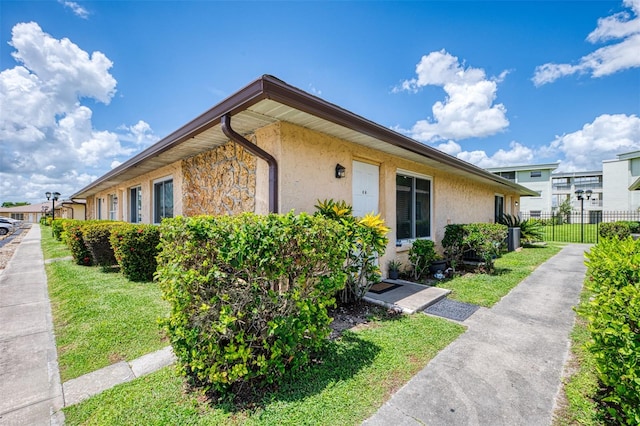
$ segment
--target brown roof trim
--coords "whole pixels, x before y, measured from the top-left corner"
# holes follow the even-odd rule
[[[538,195],[537,193],[464,161],[421,143],[401,134],[292,86],[271,75],[264,75],[180,128],[99,178],[72,196],[74,198],[120,173],[170,149],[201,132],[219,124],[223,115],[228,114],[232,116],[265,99],[269,99],[337,124],[411,152],[454,167],[466,172],[517,190],[523,195]]]

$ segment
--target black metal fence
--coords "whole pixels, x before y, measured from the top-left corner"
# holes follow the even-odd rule
[[[597,243],[599,238],[599,232],[600,224],[604,222],[629,221],[640,222],[640,211],[605,211],[585,210],[584,212],[574,211],[570,213],[563,214],[558,212],[520,212],[521,220],[532,219],[538,220],[543,224],[544,240],[549,241],[584,243]]]

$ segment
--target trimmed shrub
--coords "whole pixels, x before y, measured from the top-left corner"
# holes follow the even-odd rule
[[[62,235],[64,241],[69,248],[77,265],[92,266],[92,259],[91,254],[84,241],[82,230],[82,226],[87,223],[86,221],[72,220],[66,220],[62,223],[64,231]]]
[[[170,317],[162,322],[178,359],[178,370],[189,378],[193,384],[230,396],[279,381],[286,371],[297,369],[309,362],[311,352],[319,349],[330,332],[330,320],[326,308],[335,303],[334,294],[345,285],[346,274],[341,270],[351,246],[346,227],[336,221],[304,214],[294,214],[260,216],[247,213],[239,216],[199,217],[165,219],[161,226],[161,249],[156,277],[165,298],[171,305]]]
[[[587,253],[588,279],[585,284],[594,295],[589,303],[579,311],[588,321],[588,328],[593,340],[588,344],[588,348],[594,355],[598,377],[606,389],[606,395],[603,400],[608,403],[608,412],[621,424],[640,424],[640,240],[611,238],[602,240]]]
[[[90,253],[94,264],[106,269],[118,264],[110,240],[111,231],[124,224],[120,222],[106,221],[93,221],[87,222],[82,226],[82,235],[86,246]]]
[[[630,236],[631,230],[628,222],[619,221],[617,222],[607,222],[599,224],[599,233],[600,237],[605,238],[610,238],[625,239]]]
[[[110,242],[116,259],[123,275],[132,281],[152,281],[157,267],[156,257],[159,252],[159,248],[160,236],[159,227],[155,225],[135,224],[123,224],[111,230]]]
[[[63,223],[66,219],[56,219],[52,221],[52,234],[55,239],[59,241],[62,241],[62,233],[64,232]]]
[[[450,257],[450,260],[454,268],[463,261],[465,254],[472,253],[483,261],[485,265],[485,269],[490,273],[493,269],[494,259],[498,257],[503,249],[505,241],[507,237],[507,226],[501,224],[483,223],[473,223],[471,224],[454,224],[445,226],[445,235],[442,242],[446,255]]]

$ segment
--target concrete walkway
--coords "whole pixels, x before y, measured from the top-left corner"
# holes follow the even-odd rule
[[[15,253],[0,277],[0,425],[36,425],[63,424],[64,418],[60,410],[63,406],[62,388],[59,375],[56,350],[43,257],[40,245],[40,226],[33,225],[16,249]]]
[[[570,332],[574,324],[575,315],[572,309],[578,302],[585,274],[584,253],[589,247],[585,245],[569,245],[558,254],[542,265],[491,309],[482,308],[465,321],[469,330],[440,353],[419,373],[402,388],[369,419],[363,424],[370,425],[551,425],[555,399],[559,389],[563,366],[568,354]]]

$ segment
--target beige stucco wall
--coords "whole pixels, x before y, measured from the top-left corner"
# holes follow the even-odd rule
[[[494,222],[494,195],[505,196],[505,211],[515,211],[514,202],[520,199],[517,194],[505,191],[506,187],[478,183],[410,161],[397,158],[381,152],[285,122],[279,122],[258,130],[255,135],[258,144],[277,159],[279,166],[280,199],[279,204],[280,212],[297,211],[314,212],[317,201],[324,199],[344,200],[352,205],[352,164],[354,160],[374,164],[379,167],[379,210],[387,225],[391,228],[386,255],[381,261],[382,266],[395,257],[406,260],[406,255],[411,245],[396,247],[395,222],[396,200],[396,173],[401,170],[432,178],[432,237],[437,244],[443,239],[445,225],[455,223]],[[335,179],[335,166],[338,162],[347,167],[346,178]],[[264,183],[267,175],[258,168],[258,181]],[[257,187],[267,188],[259,183]]]
[[[174,203],[173,210],[174,216],[182,215],[183,211],[182,196],[181,198],[183,180],[182,173],[181,160],[154,171],[124,182],[119,185],[97,193],[95,196],[87,198],[87,219],[97,219],[97,199],[102,198],[102,219],[108,219],[108,203],[109,195],[117,195],[118,201],[116,215],[116,220],[128,221],[129,217],[129,189],[133,187],[140,186],[142,195],[142,223],[152,223],[153,219],[153,187],[154,181],[166,178],[173,178],[173,195]]]

